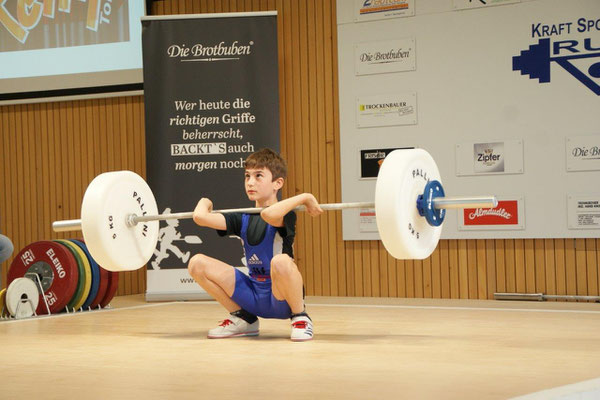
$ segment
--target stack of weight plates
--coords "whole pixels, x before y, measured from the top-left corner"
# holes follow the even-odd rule
[[[11,284],[20,278],[29,278],[35,285],[38,295],[35,303],[36,307],[36,313],[39,315],[48,313],[42,294],[46,299],[50,313],[58,313],[62,311],[69,311],[86,310],[106,307],[115,295],[118,287],[119,273],[107,271],[97,264],[91,256],[83,240],[69,240],[41,241],[33,243],[22,249],[12,262],[8,274],[7,305],[10,292],[16,296],[22,292],[16,291],[11,292]],[[6,307],[12,316],[16,316],[10,308]],[[20,309],[32,307],[23,305]]]

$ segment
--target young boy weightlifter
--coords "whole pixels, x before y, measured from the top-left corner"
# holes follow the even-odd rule
[[[247,196],[258,207],[267,207],[259,214],[226,213],[228,214],[212,213],[213,204],[208,198],[202,198],[195,208],[193,218],[198,225],[216,229],[219,235],[236,235],[242,239],[249,273],[249,277],[228,264],[202,254],[194,255],[188,265],[189,273],[195,280],[202,287],[230,312],[230,316],[208,332],[208,338],[223,338],[243,336],[255,336],[259,334],[259,317],[284,319],[291,318],[291,340],[296,341],[312,340],[313,326],[304,306],[302,277],[293,259],[293,242],[295,234],[296,215],[293,209],[304,204],[309,215],[316,216],[323,212],[314,196],[308,192],[280,201],[276,195],[283,185],[287,170],[285,161],[276,153],[269,149],[263,149],[248,156],[245,166],[245,188]]]

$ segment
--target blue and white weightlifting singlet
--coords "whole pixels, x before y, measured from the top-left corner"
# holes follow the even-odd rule
[[[256,245],[251,245],[247,237],[247,232],[250,214],[242,214],[241,236],[244,246],[246,259],[250,277],[246,275],[237,269],[235,270],[236,278],[235,288],[232,299],[245,310],[255,315],[265,318],[273,318],[286,319],[290,317],[291,311],[286,301],[279,301],[273,296],[271,286],[270,266],[272,258],[276,255],[282,253],[282,239],[277,233],[277,228],[267,224],[263,240]]]

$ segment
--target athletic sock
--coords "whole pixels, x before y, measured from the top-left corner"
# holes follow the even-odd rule
[[[312,320],[308,314],[307,314],[305,310],[304,309],[301,313],[293,314],[291,314],[290,319],[292,319],[296,317],[304,316],[308,318],[312,321]]]
[[[255,316],[242,308],[238,310],[230,313],[230,315],[235,316],[242,319],[248,323],[251,324],[257,321],[257,316]]]

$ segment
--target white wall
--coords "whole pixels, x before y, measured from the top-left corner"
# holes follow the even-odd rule
[[[551,81],[545,84],[513,70],[513,58],[547,36],[551,41],[578,40],[582,55],[598,53],[598,57],[570,60],[595,83],[600,85],[600,77],[590,76],[589,67],[600,62],[600,22],[588,32],[576,32],[579,18],[600,20],[600,0],[524,0],[519,3],[455,11],[453,0],[415,0],[415,16],[355,22],[355,1],[338,0],[338,35],[342,192],[342,202],[374,201],[375,180],[360,180],[359,150],[412,146],[427,149],[438,163],[447,196],[494,194],[501,198],[522,199],[522,227],[515,229],[460,231],[458,211],[449,211],[441,238],[485,238],[520,237],[524,238],[599,237],[600,218],[585,229],[568,229],[568,195],[600,200],[600,166],[594,166],[592,171],[567,172],[566,142],[568,138],[588,136],[584,144],[600,146],[600,97],[555,62],[551,62]],[[355,44],[414,38],[416,45],[416,68],[408,71],[365,75],[355,74]],[[366,96],[416,92],[416,124],[377,127],[357,128],[356,99]],[[473,151],[457,154],[456,145],[503,142],[507,159],[512,159],[504,174],[463,174],[457,170],[457,160],[461,166],[472,166]],[[360,233],[358,210],[345,210],[343,222],[344,240],[378,239],[377,233]],[[539,37],[532,28],[538,24],[547,25],[571,22],[571,31]],[[583,39],[590,39],[594,51],[583,50]],[[558,56],[572,54],[564,49]]]

